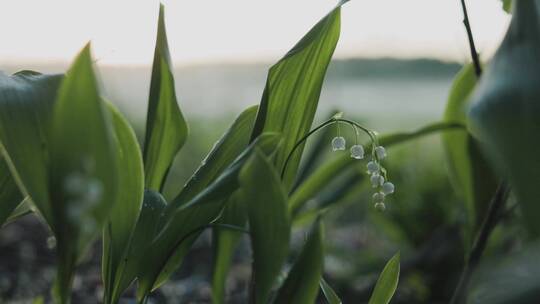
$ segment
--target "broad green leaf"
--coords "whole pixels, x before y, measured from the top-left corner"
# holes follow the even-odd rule
[[[342,304],[341,300],[336,293],[328,283],[321,276],[320,285],[321,289],[328,303],[329,304]]]
[[[215,228],[212,230],[213,241],[213,256],[212,293],[212,304],[225,303],[225,285],[228,273],[236,246],[240,240],[241,233],[237,231]],[[221,224],[232,225],[241,227],[246,225],[247,220],[246,210],[243,202],[238,199],[238,192],[235,192],[229,199],[218,222]]]
[[[362,171],[357,168],[354,170],[349,170],[351,174],[341,174],[345,175],[342,179],[334,183],[322,192],[316,195],[314,199],[314,204],[309,209],[300,211],[294,218],[292,226],[296,228],[302,227],[312,223],[316,218],[323,215],[333,209],[339,208],[351,200],[346,199],[351,195],[364,190],[367,185],[363,182],[365,178]]]
[[[12,176],[5,159],[1,154],[0,157],[0,228],[12,214],[19,204],[21,204],[23,197],[16,183]]]
[[[160,4],[158,27],[150,87],[149,102],[147,117],[147,125],[144,150],[145,178],[146,188],[158,191],[162,189],[167,174],[174,157],[184,144],[187,138],[188,132],[188,127],[178,105],[176,96],[174,80],[166,33],[164,17],[164,7]]]
[[[278,174],[268,159],[259,151],[255,151],[240,173],[240,196],[248,211],[251,242],[253,251],[254,291],[255,303],[267,303],[270,292],[279,274],[288,254],[290,234],[290,225],[289,212],[287,206],[287,196]]]
[[[483,75],[471,100],[471,105],[468,115],[470,122],[468,126],[472,134],[481,144],[486,156],[497,173],[508,182],[520,205],[524,222],[534,237],[540,237],[540,222],[537,218],[540,214],[540,205],[537,200],[540,195],[540,162],[538,156],[540,152],[540,142],[537,137],[540,132],[540,107],[538,101],[540,97],[540,70],[536,68],[540,65],[540,1],[514,1],[514,10],[511,23],[504,39]]]
[[[247,147],[255,118],[257,107],[255,106],[247,109],[241,113],[221,138],[215,145],[180,193],[171,203],[167,205],[165,214],[170,215],[174,214],[171,211],[186,203],[202,191],[224,171]],[[158,285],[165,281],[174,269],[178,268],[179,265],[175,265],[169,264],[167,268],[172,271],[161,274],[158,280]],[[228,230],[218,229],[217,234],[237,235],[238,232]],[[235,222],[233,223],[226,223],[240,226],[244,223]],[[220,254],[231,254],[222,251]],[[225,250],[222,245],[220,250]],[[178,258],[178,264],[182,260]],[[225,208],[225,214],[228,208]]]
[[[465,129],[446,132],[442,134],[442,138],[448,162],[449,175],[454,186],[457,192],[461,194],[465,204],[465,208],[468,219],[466,225],[466,244],[468,246],[480,225],[487,209],[491,197],[495,191],[497,184],[496,179],[479,151],[477,143]],[[476,77],[472,63],[465,66],[455,79],[451,89],[444,115],[444,120],[450,122],[458,122],[463,124],[467,124],[466,112],[469,105],[469,97],[476,84]]]
[[[44,75],[30,71],[21,71],[12,76],[8,76],[0,72],[0,141],[3,147],[3,153],[7,160],[13,178],[24,196],[29,195],[53,231],[57,230],[53,220],[48,185],[48,163],[49,128],[53,106],[62,75]]]
[[[482,263],[472,278],[468,294],[466,303],[475,304],[536,304],[540,298],[540,265],[537,260],[540,255],[540,247],[538,242],[529,242],[522,247],[518,252],[508,253],[501,256],[488,258],[483,258]]]
[[[342,155],[318,168],[309,178],[304,181],[292,195],[290,199],[289,204],[293,216],[297,214],[301,207],[311,198],[318,193],[338,175],[348,171],[348,169],[352,168],[358,163],[357,160],[353,159],[348,155]],[[447,130],[465,128],[462,124],[450,122],[436,122],[428,125],[418,130],[411,132],[399,132],[379,137],[379,144],[383,146],[387,147],[416,139],[420,137]]]
[[[390,259],[384,268],[378,279],[375,287],[371,297],[368,304],[385,304],[389,303],[393,296],[397,287],[399,279],[400,267],[400,256],[399,252]]]
[[[120,277],[125,265],[124,259],[125,259],[131,236],[141,209],[143,198],[144,187],[143,164],[140,149],[134,131],[119,111],[109,103],[108,108],[111,114],[115,132],[114,137],[117,147],[116,154],[118,165],[119,182],[117,187],[121,190],[116,199],[117,200],[110,212],[109,219],[106,224],[103,234],[103,276],[105,288],[105,300],[113,304],[117,301],[119,294],[116,286],[120,283]]]
[[[159,232],[160,222],[164,219],[163,212],[167,204],[162,195],[155,191],[151,190],[145,190],[142,207],[137,221],[129,247],[127,257],[126,264],[123,270],[118,275],[120,276],[116,295],[120,295],[133,281],[139,275],[144,264],[149,262],[144,260],[146,251],[152,249],[150,246],[153,240]]]
[[[173,200],[171,208],[176,207],[185,203],[193,198],[207,186],[240,155],[249,144],[249,137],[253,127],[258,106],[252,106],[241,113],[229,128],[217,142],[209,153],[202,162],[201,166],[198,168],[177,197]]]
[[[280,135],[268,133],[262,135],[245,150],[217,179],[191,200],[175,209],[167,212],[173,212],[165,215],[167,220],[161,225],[161,229],[150,244],[151,250],[146,250],[144,259],[146,262],[142,265],[141,274],[139,278],[138,299],[144,299],[153,288],[157,288],[177,267],[200,233],[200,229],[214,222],[219,216],[228,197],[239,188],[238,174],[255,147],[259,148],[267,155],[273,154],[280,141]]]
[[[87,45],[77,57],[67,73],[60,87],[57,100],[54,106],[50,138],[50,150],[49,187],[58,253],[58,274],[54,289],[54,294],[57,300],[63,303],[69,302],[71,282],[75,264],[82,255],[92,239],[99,233],[117,196],[118,172],[116,153],[117,147],[113,139],[114,130],[106,107],[99,94],[96,77],[93,70],[89,44]]]
[[[319,218],[313,225],[309,234],[308,239],[283,284],[280,288],[275,299],[274,303],[279,304],[285,303],[306,304],[310,304],[314,303],[319,292],[319,282],[322,276],[324,261],[323,234],[323,227]]]
[[[319,22],[276,64],[269,71],[252,138],[256,137],[263,132],[277,132],[283,135],[284,141],[282,148],[277,153],[275,163],[276,167],[280,173],[289,152],[300,138],[308,132],[312,124],[316,110],[326,71],[339,38],[340,30],[341,3]],[[303,149],[303,145],[290,161],[284,176],[285,185],[288,190],[292,186]]]
[[[35,207],[33,207],[31,202],[29,198],[27,196],[13,211],[4,223],[4,226],[12,222],[13,222],[23,216],[31,214],[35,212]]]

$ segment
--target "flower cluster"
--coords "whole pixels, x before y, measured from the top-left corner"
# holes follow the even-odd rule
[[[392,194],[395,190],[395,185],[387,180],[387,174],[385,169],[381,164],[381,160],[386,159],[387,153],[384,147],[379,145],[378,144],[374,133],[368,130],[362,129],[367,132],[372,140],[372,148],[371,159],[367,164],[367,172],[370,177],[370,182],[372,186],[377,191],[372,195],[375,209],[379,211],[383,211],[387,208],[384,202],[387,195]],[[358,130],[356,124],[351,124],[355,130],[356,136],[356,142],[350,149],[350,156],[355,159],[363,159],[365,155],[363,146],[358,143]],[[332,141],[332,151],[341,151],[346,149],[346,142],[345,138],[339,135],[339,125],[338,128],[338,136],[334,137]]]
[[[311,130],[298,141],[291,150],[286,158],[281,171],[281,178],[284,178],[288,164],[297,149],[312,135],[319,130],[335,124],[337,128],[337,135],[332,139],[331,143],[333,151],[344,151],[347,147],[345,138],[340,135],[340,124],[345,124],[351,126],[354,131],[356,138],[355,144],[350,149],[350,156],[355,159],[363,159],[365,155],[364,147],[359,142],[359,130],[368,135],[371,141],[371,145],[372,149],[371,158],[367,165],[368,172],[372,186],[377,189],[373,196],[375,209],[383,212],[386,208],[384,201],[386,196],[394,192],[395,187],[392,183],[388,181],[386,169],[382,166],[380,161],[386,158],[387,154],[385,148],[379,145],[376,134],[377,133],[353,121],[342,118],[343,114],[341,112],[334,115],[333,117]]]
[[[384,201],[386,196],[393,193],[395,190],[395,185],[387,180],[386,169],[379,163],[382,159],[386,158],[387,154],[385,148],[381,146],[374,146],[373,153],[372,152],[373,158],[367,165],[367,172],[370,176],[370,180],[372,187],[376,189],[376,191],[373,195],[373,200],[375,204],[375,208],[380,211],[384,211],[386,208]]]

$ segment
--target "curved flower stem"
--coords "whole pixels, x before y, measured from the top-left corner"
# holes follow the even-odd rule
[[[376,136],[374,132],[355,122],[350,120],[339,118],[332,118],[322,123],[318,126],[309,132],[300,139],[291,150],[288,155],[283,166],[281,173],[281,178],[283,179],[288,164],[294,153],[298,147],[302,144],[312,135],[316,132],[334,123],[344,122],[352,126],[354,130],[356,136],[358,136],[358,132],[356,128],[360,129],[368,135],[372,141],[375,146],[377,142]]]
[[[465,0],[461,0],[461,4],[463,12],[464,17],[463,22],[467,33],[470,49],[472,59],[475,69],[475,73],[478,79],[482,75],[482,70],[478,53],[476,49],[471,27],[469,19],[466,5]]]
[[[481,227],[478,233],[461,275],[457,286],[451,299],[450,304],[465,303],[464,299],[471,276],[478,265],[480,261],[487,244],[489,237],[496,226],[500,218],[499,216],[509,193],[509,187],[503,182],[501,182],[498,187],[495,194],[490,203],[487,215],[484,219]]]

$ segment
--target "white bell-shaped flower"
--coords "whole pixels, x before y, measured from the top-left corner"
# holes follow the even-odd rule
[[[375,173],[370,177],[370,181],[373,188],[378,187],[382,185],[383,185],[384,181],[384,177],[377,173]]]
[[[378,164],[374,161],[369,161],[367,165],[367,169],[370,174],[378,173],[380,168]]]
[[[374,206],[377,211],[381,212],[385,211],[386,207],[384,203],[382,202],[378,202],[377,204],[376,202]]]
[[[385,197],[384,193],[380,192],[376,192],[378,193],[374,193],[372,197],[374,202],[376,203],[380,203],[384,202]]]
[[[385,148],[382,146],[378,146],[375,148],[375,152],[378,159],[381,160],[385,158],[386,158],[387,154]]]
[[[386,183],[382,184],[382,192],[386,195],[393,193],[394,193],[395,189],[395,187],[393,183],[389,182],[384,182]]]
[[[363,159],[364,157],[364,149],[362,145],[355,144],[357,145],[353,145],[350,149],[351,155],[352,158],[357,159]]]
[[[345,150],[346,146],[346,141],[344,137],[338,136],[340,137],[334,137],[332,141],[332,150],[334,151]]]

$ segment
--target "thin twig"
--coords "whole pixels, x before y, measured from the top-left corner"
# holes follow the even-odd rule
[[[461,0],[461,3],[464,17],[463,22],[466,29],[470,48],[471,55],[475,69],[475,73],[478,78],[482,75],[482,70],[478,53],[476,49],[474,41],[471,27],[470,22],[468,16],[467,8],[465,2],[465,0]]]
[[[500,183],[490,203],[487,214],[478,233],[461,275],[457,286],[451,299],[450,304],[464,303],[464,297],[466,293],[471,276],[478,265],[485,249],[488,239],[498,222],[500,212],[504,206],[509,190],[508,186],[504,183]]]

